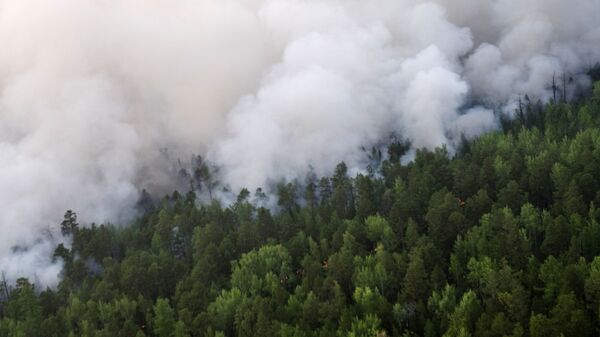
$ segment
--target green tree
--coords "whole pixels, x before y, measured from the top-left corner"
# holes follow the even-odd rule
[[[350,179],[347,174],[347,165],[343,162],[336,166],[335,173],[331,180],[332,182],[332,191],[331,200],[333,208],[339,217],[343,219],[349,219],[353,217],[355,212],[353,187]]]
[[[375,192],[372,181],[370,177],[359,174],[356,178],[356,216],[361,220],[365,219],[370,215],[376,213],[378,201],[376,197]]]
[[[443,337],[454,337],[471,336],[474,328],[475,323],[481,312],[481,308],[474,292],[472,291],[467,291],[462,297],[461,301],[449,317],[449,329],[444,333]]]
[[[345,334],[349,337],[385,337],[386,335],[385,331],[382,331],[380,327],[381,322],[380,319],[373,315],[367,315],[365,318],[361,319],[356,318],[352,323],[350,330]]]
[[[466,220],[460,209],[460,202],[458,198],[444,188],[432,195],[427,212],[425,216],[428,226],[428,232],[431,238],[438,248],[444,251],[450,250],[457,236],[466,229]]]
[[[402,297],[407,301],[417,302],[426,300],[426,296],[429,289],[428,278],[423,259],[417,251],[413,251],[411,255],[410,260],[403,282],[403,288]]]
[[[175,321],[174,312],[169,303],[169,299],[158,298],[154,307],[154,317],[153,324],[154,330],[159,337],[170,337],[175,336],[175,327],[176,323]]]
[[[35,292],[34,285],[30,283],[28,279],[24,278],[19,278],[16,282],[16,287],[11,292],[9,301],[5,305],[4,311],[7,318],[11,319],[13,323],[9,324],[10,329],[12,334],[16,336],[42,336],[43,331],[40,331],[40,324],[42,320],[42,311],[37,297]]]

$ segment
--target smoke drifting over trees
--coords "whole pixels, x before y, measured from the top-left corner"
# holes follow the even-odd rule
[[[170,185],[169,166],[159,148],[184,156],[200,152],[221,168],[219,177],[235,190],[265,186],[272,182],[303,176],[310,164],[318,174],[329,174],[337,163],[344,160],[351,169],[365,160],[360,148],[373,146],[393,133],[409,139],[414,148],[455,147],[462,134],[472,137],[497,127],[498,113],[512,114],[520,97],[548,100],[553,98],[552,79],[566,75],[568,87],[561,90],[569,95],[590,84],[584,73],[600,58],[600,2],[593,0],[501,0],[497,1],[327,0],[234,1],[230,0],[180,1],[58,1],[0,0],[0,178],[0,231],[0,269],[48,284],[59,267],[39,268],[34,261],[47,244],[35,244],[47,227],[52,226],[44,237],[57,237],[61,211],[75,208],[84,222],[121,221],[129,215],[142,189]],[[13,246],[34,247],[14,254]]]

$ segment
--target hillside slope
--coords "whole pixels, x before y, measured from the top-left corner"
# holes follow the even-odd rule
[[[207,205],[197,205],[195,192],[171,194],[157,203],[146,197],[138,204],[142,216],[129,226],[97,225],[82,227],[67,213],[62,234],[73,243],[71,249],[59,245],[54,257],[65,261],[64,275],[58,289],[38,292],[28,279],[1,286],[0,336],[295,336],[598,336],[600,298],[600,83],[596,84],[592,97],[569,103],[535,104],[526,99],[513,120],[503,122],[501,130],[464,143],[452,159],[444,149],[417,152],[414,161],[404,165],[399,160],[407,148],[401,143],[391,143],[385,156],[374,149],[369,174],[350,177],[344,164],[339,164],[333,177],[308,176],[305,182],[280,183],[277,195],[252,194],[243,189],[234,205],[225,208],[217,201]],[[277,201],[277,212],[258,206],[265,197]]]

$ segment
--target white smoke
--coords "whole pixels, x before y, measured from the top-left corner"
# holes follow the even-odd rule
[[[142,188],[169,185],[168,164],[158,150],[165,148],[180,154],[202,153],[221,166],[222,179],[233,188],[267,186],[270,182],[303,176],[310,164],[318,174],[327,174],[342,159],[352,168],[362,166],[361,146],[369,147],[394,133],[410,139],[414,147],[453,146],[462,134],[470,138],[496,127],[494,111],[510,111],[519,97],[527,94],[534,99],[550,100],[552,78],[565,74],[584,87],[587,79],[582,74],[600,58],[600,3],[596,0],[434,0],[430,1],[408,0],[203,0],[199,1],[135,0],[113,1],[105,0],[0,0],[0,232],[0,270],[6,270],[12,278],[23,275],[50,285],[57,266],[50,264],[34,249],[11,254],[13,246],[31,247],[47,226],[57,226],[65,209],[76,209],[82,222],[125,221]],[[473,106],[473,102],[485,102],[485,106]]]

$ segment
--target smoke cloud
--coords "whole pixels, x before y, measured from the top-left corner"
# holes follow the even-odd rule
[[[582,88],[590,84],[583,73],[600,58],[600,2],[593,0],[434,0],[430,1],[410,0],[205,0],[199,1],[135,0],[115,1],[101,0],[0,0],[0,232],[0,268],[11,278],[26,276],[45,285],[54,285],[61,264],[48,261],[49,241],[43,237],[56,237],[61,214],[67,209],[76,209],[82,222],[127,221],[141,189],[169,186],[172,176],[162,148],[185,157],[199,152],[221,167],[220,178],[235,190],[268,185],[273,182],[303,176],[310,164],[318,174],[328,174],[342,159],[352,168],[360,167],[365,159],[359,148],[370,147],[393,133],[409,139],[415,148],[453,147],[462,134],[471,138],[496,127],[499,113],[510,113],[521,95],[548,101],[552,96],[551,77],[567,74]]]

